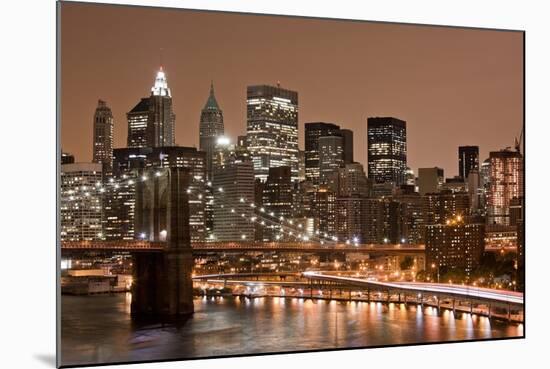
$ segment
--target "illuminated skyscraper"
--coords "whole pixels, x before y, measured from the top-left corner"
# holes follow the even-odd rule
[[[93,162],[103,164],[103,173],[108,173],[112,170],[113,152],[113,116],[111,110],[107,105],[105,101],[98,100],[98,105],[95,111],[93,129],[93,140],[94,144],[93,149]]]
[[[396,187],[405,183],[407,154],[406,131],[406,122],[392,117],[376,117],[372,118],[368,118],[367,128],[368,142],[368,177],[372,179],[375,183],[393,183]]]
[[[202,110],[200,118],[199,145],[200,150],[206,152],[206,161],[207,179],[212,180],[212,160],[218,138],[224,136],[224,129],[223,114],[215,97],[213,83],[211,83],[209,96],[203,109]]]
[[[467,182],[468,176],[471,170],[479,170],[479,146],[459,146],[458,150],[459,164],[459,170],[458,174],[463,180]]]
[[[172,101],[171,92],[168,87],[165,73],[161,67],[157,74],[150,96],[146,98],[142,98],[138,104],[127,114],[128,126],[128,133],[127,146],[130,148],[147,147],[163,147],[175,145],[175,115],[172,109]]]
[[[172,109],[172,101],[171,92],[168,86],[165,74],[161,66],[157,74],[154,85],[151,90],[149,109],[149,117],[147,127],[147,142],[149,147],[156,147],[161,146],[163,147],[175,145],[175,115]]]
[[[247,91],[247,145],[252,157],[255,177],[265,182],[268,175],[269,168],[283,166],[291,167],[292,180],[297,182],[298,176],[298,92],[272,86],[262,85],[256,86],[248,86]]]
[[[523,184],[524,179],[523,174],[523,158],[520,152],[505,149],[500,151],[490,152],[490,181],[487,199],[488,215],[488,220],[489,224],[496,224],[509,225],[510,207],[510,201],[514,198],[524,197]]]
[[[150,98],[143,98],[127,114],[128,127],[127,146],[129,148],[136,148],[147,147],[147,141],[146,132],[149,114],[149,106]]]
[[[242,162],[229,162],[228,165],[218,168],[215,173],[213,180],[214,203],[213,216],[213,232],[211,235],[212,241],[253,241],[255,234],[255,227],[251,219],[254,215],[254,210],[249,204],[254,201],[254,174],[252,161],[244,161]]]
[[[325,136],[332,136],[339,128],[339,126],[333,123],[317,122],[309,122],[305,124],[305,155],[306,179],[311,181],[316,184],[319,180],[320,173],[319,172],[319,138]]]

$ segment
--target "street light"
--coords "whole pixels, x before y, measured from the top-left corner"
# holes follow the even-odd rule
[[[439,265],[437,265],[437,283],[439,283],[440,272],[439,271]],[[435,269],[436,268],[436,264],[434,263],[432,263],[431,266],[432,269]]]

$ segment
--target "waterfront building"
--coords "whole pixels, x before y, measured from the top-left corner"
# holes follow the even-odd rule
[[[103,205],[103,226],[105,239],[109,241],[116,240],[132,240],[138,238],[135,232],[135,211],[136,181],[132,175],[123,174],[119,176],[110,178],[104,182]]]
[[[102,186],[102,164],[96,163],[72,163],[61,165],[60,221],[61,225],[61,229],[60,236],[62,241],[102,240],[104,236],[102,225],[102,218],[103,216],[101,199],[102,195],[98,188]]]
[[[484,250],[485,224],[481,223],[468,223],[461,215],[446,219],[445,224],[430,224],[426,226],[426,264],[430,266],[433,264],[435,268],[449,270],[456,269],[464,271],[468,277],[474,269],[478,266]]]
[[[298,92],[284,89],[279,86],[256,85],[247,87],[247,146],[253,160],[255,177],[263,182],[267,180],[269,168],[283,166],[290,166],[293,181],[298,181]]]

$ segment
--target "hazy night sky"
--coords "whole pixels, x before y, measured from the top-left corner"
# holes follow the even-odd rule
[[[127,136],[126,113],[143,97],[148,96],[160,63],[160,47],[176,116],[176,144],[198,147],[200,113],[208,96],[210,80],[214,80],[216,96],[224,115],[226,134],[233,142],[246,131],[246,85],[275,84],[280,81],[282,87],[298,91],[300,144],[303,149],[304,123],[314,121],[334,122],[354,131],[355,160],[365,165],[367,161],[366,134],[367,116],[393,116],[407,121],[408,164],[416,173],[419,167],[444,167],[447,178],[458,173],[458,145],[480,145],[480,161],[488,157],[488,152],[513,145],[515,136],[519,135],[523,122],[523,34],[519,32],[494,31],[281,17],[83,4],[62,3],[61,20],[61,78],[62,98],[61,139],[62,149],[75,155],[77,161],[90,161],[92,157],[93,117],[98,98],[105,100],[113,112],[115,120],[114,147],[125,147]]]

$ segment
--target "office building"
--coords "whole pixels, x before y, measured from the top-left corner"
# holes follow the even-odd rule
[[[443,185],[444,181],[444,171],[442,168],[435,167],[431,168],[418,168],[418,187],[420,195],[425,195],[429,193],[438,193],[441,189]]]
[[[323,136],[319,138],[319,183],[325,184],[329,184],[329,182],[338,173],[338,169],[344,164],[344,159],[343,154],[344,150],[343,143],[343,138],[340,136]]]
[[[293,185],[291,179],[291,169],[287,166],[269,168],[268,178],[263,186],[263,206],[268,214],[273,213],[276,218],[290,219],[293,215]],[[264,231],[264,239],[275,241],[277,235],[279,235],[279,228],[268,228],[268,232]]]
[[[349,197],[353,196],[366,197],[370,196],[371,191],[369,182],[366,176],[363,166],[359,163],[349,163],[351,164],[346,164],[342,167],[338,168],[337,183],[336,188],[337,196],[344,197]]]
[[[211,83],[209,96],[201,112],[200,120],[199,139],[199,148],[206,153],[206,173],[208,181],[212,179],[212,161],[215,149],[218,139],[224,135],[224,128],[223,113],[219,106],[215,96],[213,83]]]
[[[253,160],[255,177],[263,182],[267,179],[269,168],[283,166],[290,166],[293,181],[298,181],[298,93],[278,86],[256,85],[258,86],[248,86],[247,91],[247,146]]]
[[[395,186],[399,186],[405,182],[405,177],[407,166],[407,151],[406,128],[406,122],[392,117],[370,117],[367,121],[368,155],[368,177],[372,179],[375,183],[391,183]]]
[[[475,170],[479,170],[479,146],[459,146],[458,151],[458,159],[459,157],[458,166],[458,176],[462,178],[464,182],[467,181],[470,171]]]
[[[497,224],[510,225],[510,201],[514,198],[524,197],[523,184],[524,179],[523,174],[523,157],[519,152],[506,149],[500,151],[490,152],[490,183],[487,197],[488,219],[489,224]]]
[[[315,184],[319,183],[320,172],[319,167],[319,138],[325,136],[333,136],[340,128],[337,124],[324,122],[309,122],[305,124],[305,163],[306,179]]]
[[[175,114],[173,113],[171,92],[168,86],[166,76],[161,67],[157,74],[156,78],[149,97],[143,98],[127,113],[128,127],[128,131],[127,144],[128,148],[175,146]]]
[[[218,169],[215,173],[212,183],[214,200],[213,221],[213,232],[211,236],[213,241],[254,241],[255,237],[255,222],[251,220],[254,216],[254,209],[249,204],[255,200],[254,175],[254,170],[252,161],[245,161],[243,162],[234,162]]]
[[[107,106],[106,102],[102,100],[98,100],[98,104],[95,111],[93,121],[93,162],[102,164],[104,174],[110,173],[112,169],[113,153],[113,132],[114,126],[112,110]]]
[[[96,163],[73,163],[61,165],[61,194],[60,205],[61,241],[68,241],[101,240],[105,238],[104,237],[102,225],[102,194],[99,189],[102,183],[102,164]]]

